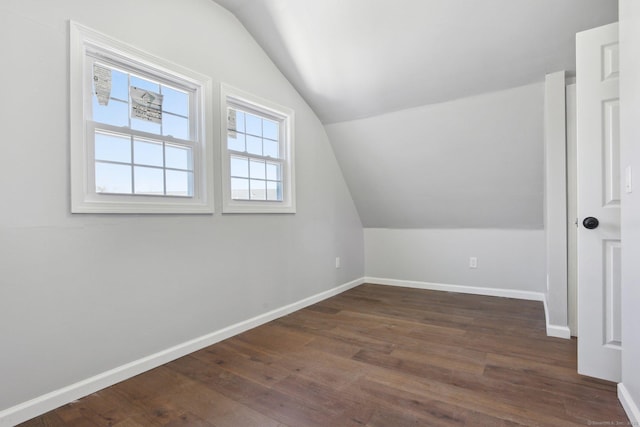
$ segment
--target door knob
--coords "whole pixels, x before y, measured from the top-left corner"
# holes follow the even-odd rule
[[[588,217],[583,220],[583,226],[588,229],[594,229],[598,227],[599,226],[599,222],[597,218],[593,217]]]

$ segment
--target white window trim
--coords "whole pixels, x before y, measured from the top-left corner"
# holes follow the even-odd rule
[[[294,125],[295,114],[293,109],[279,105],[228,85],[221,82],[220,88],[221,118],[221,176],[223,200],[222,213],[296,213],[295,188]],[[262,111],[266,114],[285,118],[281,131],[286,141],[283,148],[283,201],[239,200],[232,199],[231,194],[230,159],[231,153],[228,149],[227,138],[227,116],[228,100],[237,105],[245,105],[251,110]]]
[[[212,82],[209,77],[155,56],[74,22],[70,21],[70,163],[71,213],[149,213],[168,214],[173,213],[196,214],[214,213],[213,170],[212,114],[213,110],[212,93]],[[187,82],[201,93],[193,115],[200,121],[200,128],[196,139],[201,142],[195,147],[194,160],[194,197],[185,197],[97,194],[90,184],[95,181],[90,172],[89,162],[95,162],[91,155],[93,148],[86,143],[85,96],[88,89],[85,85],[87,68],[85,61],[87,49],[107,52],[113,56],[119,57],[125,62],[144,69],[151,69],[160,74]]]

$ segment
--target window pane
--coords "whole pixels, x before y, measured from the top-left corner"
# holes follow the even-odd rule
[[[267,200],[276,201],[281,201],[282,199],[281,183],[277,182],[267,181]]]
[[[262,120],[260,117],[247,113],[245,114],[246,126],[246,133],[251,135],[262,136]]]
[[[162,118],[163,131],[163,135],[167,135],[176,138],[188,140],[190,139],[189,125],[189,121],[188,119],[172,115],[167,113],[163,113]]]
[[[189,93],[177,90],[164,86],[163,85],[161,89],[163,96],[163,111],[165,111],[184,116],[189,116]]]
[[[157,123],[132,117],[131,120],[131,127],[132,129],[160,135],[161,126]]]
[[[228,114],[228,129],[237,131],[241,133],[245,133],[245,113],[236,110],[229,107]],[[235,119],[235,126],[234,123],[234,117]]]
[[[247,145],[247,149],[246,151],[251,154],[261,155],[263,154],[262,149],[262,139],[260,138],[255,137],[251,136],[247,136],[246,139]]]
[[[134,163],[139,164],[163,167],[163,160],[162,143],[136,139],[134,142]]]
[[[250,196],[251,200],[266,200],[266,181],[258,180],[253,180],[253,178],[250,182]]]
[[[250,163],[250,178],[265,180],[265,162],[263,161],[251,160]]]
[[[104,123],[115,126],[129,126],[128,113],[129,115],[128,107],[128,103],[118,101],[111,99],[107,106],[100,106],[95,95],[93,97],[93,119],[95,122]]]
[[[229,112],[226,142],[221,153],[228,158],[223,166],[229,165],[229,175],[227,175],[227,198],[229,181],[231,181],[233,198],[244,201],[236,203],[230,202],[229,199],[223,200],[223,212],[295,212],[295,195],[290,193],[290,187],[293,187],[293,169],[289,164],[289,155],[293,153],[293,137],[290,142],[287,134],[288,124],[292,117],[292,109],[261,105],[260,101],[248,95],[236,98],[240,93],[236,94],[233,89],[222,85],[221,89],[223,110]],[[239,128],[238,109],[244,110],[244,141]]]
[[[138,77],[132,75],[131,77],[130,86],[137,87],[141,89],[149,90],[158,93],[160,92],[159,85],[160,84]]]
[[[187,172],[167,170],[166,173],[166,187],[167,195],[182,196],[192,196],[193,194],[192,190],[193,174],[192,172]]]
[[[231,157],[231,161],[230,165],[231,171],[231,176],[248,178],[249,176],[248,158],[236,157]]]
[[[131,163],[131,149],[130,138],[131,137],[99,132],[95,132],[95,160],[103,160],[116,162]]]
[[[164,183],[163,170],[154,168],[140,167],[135,166],[134,169],[135,194],[139,194],[160,195],[164,195]]]
[[[216,201],[211,196],[216,183],[212,181],[215,166],[221,166],[220,152],[215,152],[216,142],[226,144],[218,133],[201,139],[213,111],[201,111],[207,102],[211,104],[210,81],[201,74],[165,60],[141,53],[132,46],[99,34],[90,29],[71,24],[69,31],[74,42],[70,54],[80,66],[69,69],[71,90],[77,97],[77,107],[68,118],[71,130],[69,167],[73,171],[70,209],[72,213],[178,213],[193,214],[213,212]],[[142,19],[142,27],[150,23],[149,19]],[[220,108],[221,103],[205,106]]]
[[[280,165],[275,163],[271,163],[267,162],[266,165],[266,178],[270,180],[276,181],[280,181],[281,180],[280,173]]]
[[[269,120],[265,119],[263,121],[263,137],[273,140],[279,140],[279,123]]]
[[[232,131],[228,131],[228,149],[241,152],[245,152],[245,135]]]
[[[102,193],[131,194],[132,190],[131,185],[131,166],[96,162],[95,165],[95,177],[96,193]]]
[[[279,144],[277,141],[273,141],[268,139],[264,139],[263,141],[264,145],[264,155],[267,156],[274,158],[279,158]]]
[[[116,70],[112,70],[112,80],[111,97],[119,99],[125,102],[128,102],[128,93],[129,95],[128,86],[128,74],[126,74]]]
[[[192,148],[165,144],[165,166],[168,168],[172,168],[189,170],[193,170],[192,161]]]
[[[240,178],[231,178],[231,195],[232,199],[238,199],[249,200],[249,180]]]

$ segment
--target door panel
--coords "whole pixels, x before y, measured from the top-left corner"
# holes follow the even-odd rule
[[[604,206],[618,208],[620,204],[620,170],[619,117],[619,99],[609,100],[603,102],[604,118],[604,144],[603,151],[604,187],[605,193],[604,202]]]
[[[612,346],[619,348],[621,345],[621,319],[620,315],[621,297],[621,248],[620,241],[605,241],[605,254],[606,258],[605,273],[605,296],[604,300],[605,328],[605,345]]]
[[[578,371],[582,374],[614,381],[620,381],[621,363],[620,263],[622,247],[620,239],[620,173],[618,28],[617,24],[612,24],[577,34],[577,76],[576,80],[577,114],[577,158],[578,268]],[[582,223],[585,217],[596,217],[599,222],[598,228],[588,229]]]

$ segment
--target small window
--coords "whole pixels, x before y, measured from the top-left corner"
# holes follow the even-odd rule
[[[222,138],[223,180],[223,212],[232,213],[250,212],[257,213],[295,213],[294,171],[293,156],[293,120],[294,114],[292,110],[261,99],[223,84],[221,90],[221,110],[223,114],[222,120],[225,124]]]
[[[213,213],[211,157],[211,144],[207,142],[203,112],[208,101],[211,83],[208,78],[138,50],[71,22],[71,120],[72,212],[137,213]]]

